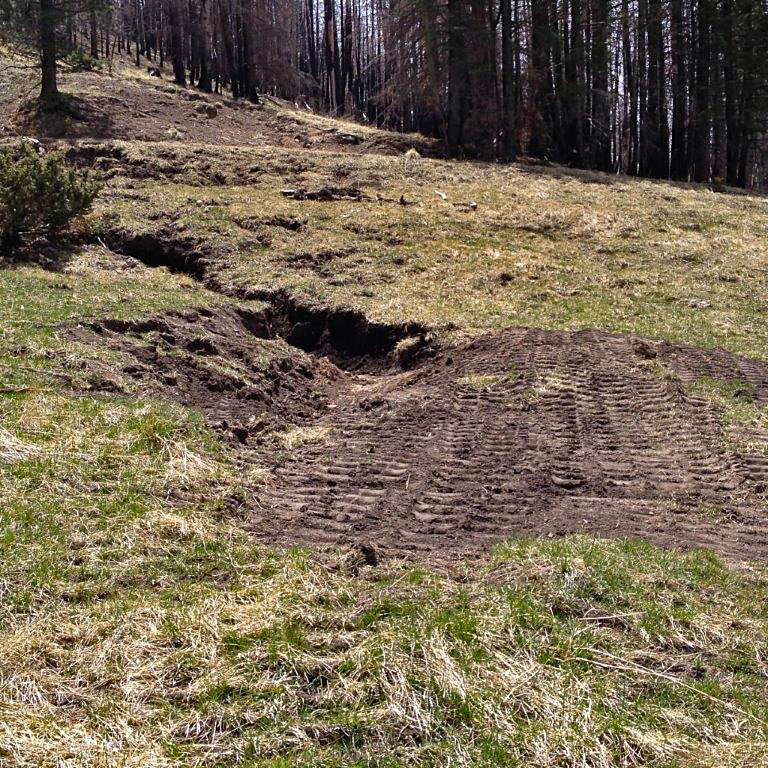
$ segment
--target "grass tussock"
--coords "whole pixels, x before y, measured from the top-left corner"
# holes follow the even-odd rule
[[[745,381],[725,381],[709,378],[697,381],[692,388],[693,392],[706,398],[718,409],[727,447],[742,454],[768,455],[768,404],[755,401],[753,388]]]
[[[16,444],[28,446],[0,463],[0,606],[0,757],[8,766],[346,766],[361,765],[510,766],[750,766],[768,758],[766,575],[757,571],[735,572],[711,554],[663,552],[645,544],[574,539],[525,541],[502,546],[486,561],[441,572],[394,562],[374,568],[359,565],[353,552],[320,559],[301,551],[276,552],[256,545],[222,516],[242,481],[226,455],[196,417],[182,410],[37,392],[17,395],[2,403],[2,419]]]

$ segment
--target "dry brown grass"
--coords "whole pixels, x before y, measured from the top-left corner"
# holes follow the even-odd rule
[[[438,329],[454,328],[461,335],[519,324],[550,328],[600,328],[729,349],[762,358],[767,347],[762,317],[766,304],[768,200],[761,197],[712,193],[705,187],[646,181],[564,170],[451,163],[423,158],[410,165],[402,158],[271,149],[251,152],[249,161],[261,169],[248,185],[209,189],[210,196],[184,185],[141,184],[124,203],[119,196],[103,203],[120,222],[137,231],[154,228],[147,220],[172,221],[177,232],[214,240],[223,255],[210,269],[226,282],[260,288],[284,287],[306,302],[356,307],[372,318],[390,322],[418,321]],[[284,186],[311,188],[330,184],[357,185],[372,199],[361,202],[325,202],[288,200],[279,193]],[[199,172],[193,155],[177,150],[190,178]],[[268,223],[278,217],[304,222],[294,230]],[[224,177],[230,176],[229,161],[223,154],[216,160]],[[471,200],[478,204],[475,211],[460,207]],[[414,205],[398,204],[401,195]]]

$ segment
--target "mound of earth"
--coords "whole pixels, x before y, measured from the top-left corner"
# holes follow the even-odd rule
[[[107,320],[70,329],[69,336],[73,340],[111,350],[119,354],[124,363],[113,370],[96,361],[92,361],[90,373],[93,389],[118,392],[137,387],[146,395],[192,407],[204,413],[209,422],[244,442],[261,434],[264,430],[282,428],[285,424],[317,417],[326,407],[329,394],[343,378],[344,374],[324,358],[313,357],[278,339],[258,339],[251,330],[257,318],[244,311],[220,308],[171,313],[138,321]]]
[[[768,364],[729,355],[599,332],[553,332],[511,328],[435,356],[409,372],[350,378],[330,409],[314,423],[325,428],[323,439],[300,447],[287,462],[274,467],[257,499],[249,527],[269,542],[320,544],[372,544],[391,555],[416,556],[479,552],[501,538],[526,534],[556,535],[579,532],[596,535],[640,537],[666,546],[710,548],[737,559],[768,556],[767,507],[768,457],[729,452],[717,414],[705,399],[691,396],[681,382],[710,374],[749,381],[758,400],[768,400]],[[673,376],[659,376],[660,361]]]

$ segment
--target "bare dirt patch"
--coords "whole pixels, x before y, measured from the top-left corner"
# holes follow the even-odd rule
[[[266,302],[265,311],[249,316],[249,330],[258,337],[269,339],[278,337],[303,351],[326,356],[343,369],[380,369],[387,367],[399,343],[405,339],[414,339],[419,350],[423,348],[429,329],[419,323],[382,323],[369,320],[364,313],[350,308],[302,304],[284,290],[253,289],[223,282],[218,275],[230,255],[229,246],[213,244],[207,239],[176,231],[166,225],[155,231],[139,233],[117,228],[104,235],[111,249],[151,267],[165,266],[172,271],[186,274],[200,281],[212,290],[243,300]]]
[[[241,503],[253,532],[270,543],[373,546],[384,555],[434,558],[483,552],[495,542],[512,536],[582,534],[639,537],[668,547],[709,547],[733,559],[768,558],[768,456],[737,452],[729,443],[715,405],[691,389],[702,377],[744,382],[755,402],[768,402],[768,364],[724,352],[595,331],[561,332],[512,328],[455,348],[435,347],[426,328],[373,323],[356,310],[302,305],[287,293],[221,285],[206,248],[193,248],[187,240],[143,235],[115,239],[115,247],[151,266],[162,266],[194,276],[209,287],[260,305],[258,309],[220,309],[170,313],[139,322],[103,321],[70,330],[72,339],[113,349],[129,360],[116,372],[94,364],[94,388],[118,392],[126,378],[150,394],[201,409],[211,422],[244,443],[266,469],[266,481]],[[275,451],[265,436],[298,427],[301,439],[286,439],[287,450]]]
[[[199,142],[217,146],[226,145],[276,146],[291,149],[318,149],[354,154],[402,154],[414,146],[421,154],[436,154],[440,151],[436,142],[421,136],[396,134],[352,122],[334,120],[286,101],[265,97],[258,104],[232,99],[228,93],[208,94],[191,87],[181,87],[171,83],[172,73],[162,72],[160,78],[149,78],[126,58],[117,58],[112,76],[106,71],[77,72],[64,69],[60,72],[60,84],[72,107],[53,115],[43,115],[37,111],[28,71],[11,69],[0,73],[0,135],[34,135],[39,138],[76,140],[89,139],[118,139],[154,142]]]
[[[158,399],[181,403],[202,411],[210,423],[244,443],[258,437],[268,429],[281,429],[287,424],[316,417],[327,408],[329,394],[343,379],[344,374],[326,359],[312,357],[278,339],[260,339],[253,331],[260,328],[261,318],[253,313],[220,308],[216,310],[203,309],[172,313],[137,321],[106,320],[70,329],[68,335],[73,340],[106,348],[119,354],[124,362],[116,370],[93,360],[89,371],[93,389],[119,393],[133,386]]]
[[[514,328],[440,354],[409,372],[351,379],[330,410],[314,423],[327,428],[324,439],[299,447],[287,462],[274,467],[256,504],[249,526],[266,540],[329,545],[366,542],[391,555],[424,556],[479,552],[503,537],[532,534],[559,535],[576,532],[643,538],[669,547],[709,547],[735,559],[768,557],[766,522],[768,458],[729,453],[715,412],[701,399],[688,394],[680,379],[695,378],[703,367],[723,368],[745,374],[764,398],[768,392],[768,365],[726,355],[597,332],[552,332]],[[661,356],[679,375],[664,379],[654,367]]]

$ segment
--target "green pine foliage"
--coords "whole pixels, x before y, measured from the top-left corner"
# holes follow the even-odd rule
[[[0,253],[18,245],[24,236],[32,234],[44,234],[48,235],[60,233],[73,218],[89,210],[101,189],[98,181],[68,165],[59,153],[41,155],[28,145],[22,145],[21,150],[0,150]]]
[[[65,58],[65,60],[72,70],[77,72],[84,71],[90,72],[101,69],[101,61],[93,57],[84,49],[80,46],[76,46]]]

